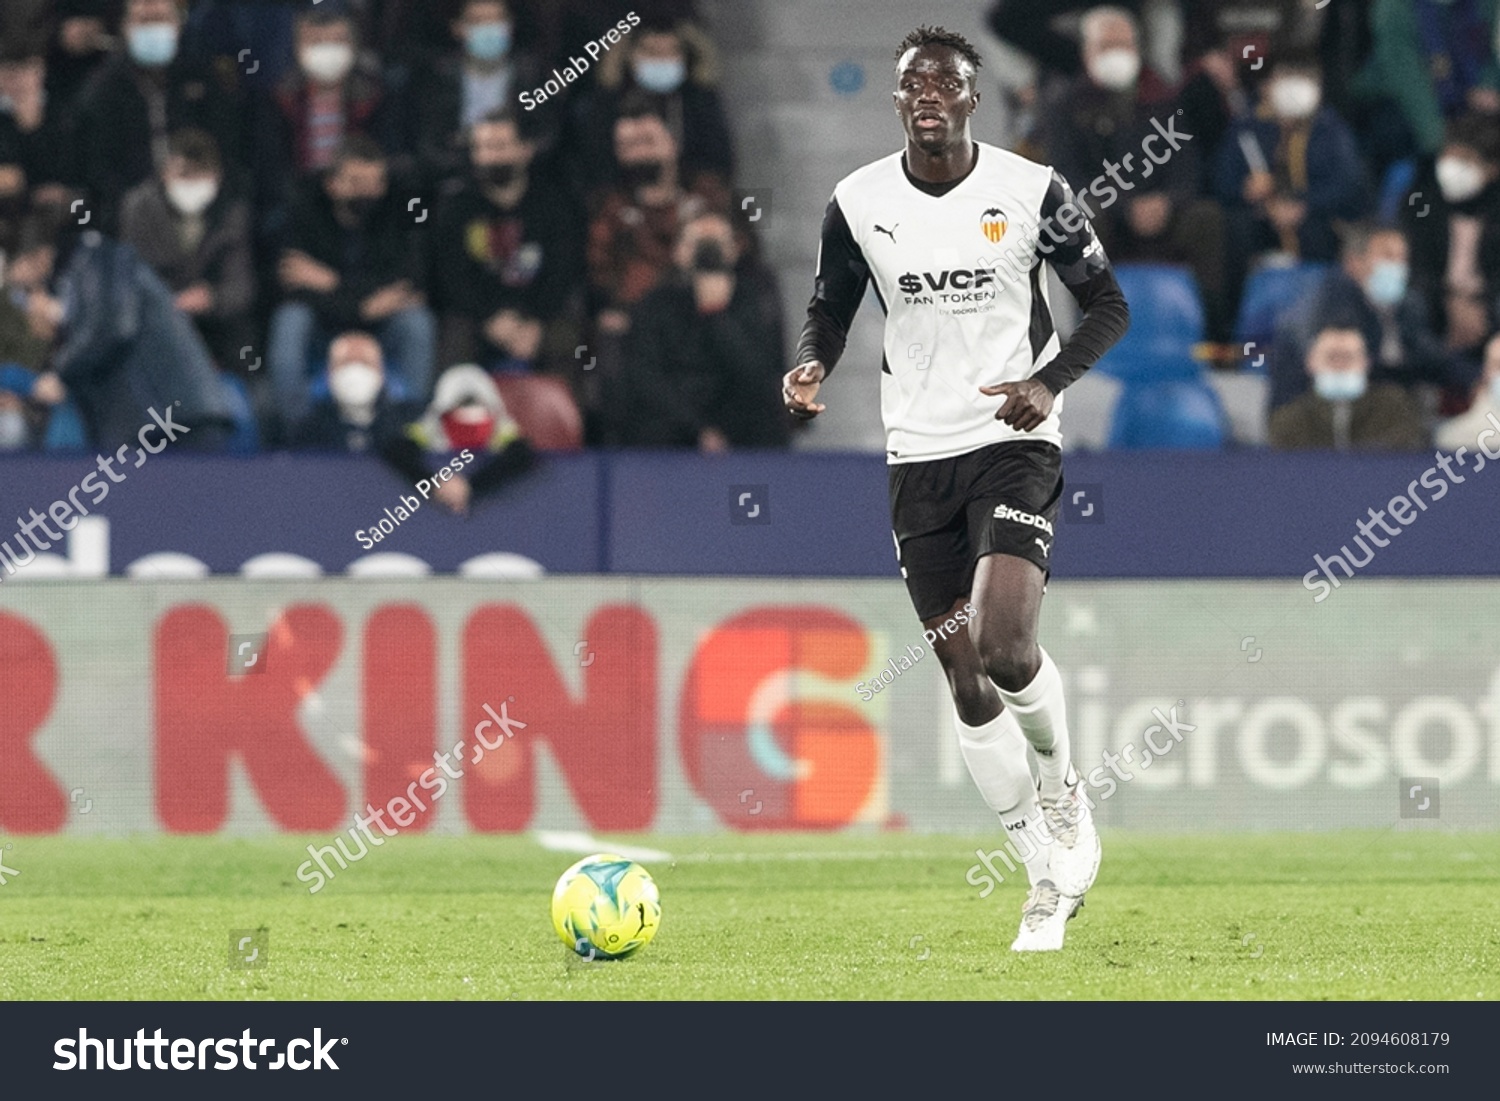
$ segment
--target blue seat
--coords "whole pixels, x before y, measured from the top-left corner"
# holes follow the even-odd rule
[[[247,387],[241,379],[227,374],[220,376],[228,394],[233,420],[234,430],[227,447],[229,454],[248,455],[259,453],[261,447],[260,432]]]
[[[1380,220],[1386,223],[1394,222],[1403,212],[1403,208],[1413,202],[1409,198],[1417,173],[1417,163],[1414,157],[1392,163],[1387,170],[1382,181],[1377,207]],[[1420,204],[1423,200],[1417,199],[1415,203]]]
[[[1326,263],[1301,263],[1286,267],[1264,267],[1252,274],[1243,292],[1234,338],[1242,346],[1254,343],[1257,347],[1246,351],[1246,368],[1265,372],[1264,361],[1255,366],[1262,352],[1268,353],[1274,341],[1278,323],[1295,306],[1310,299],[1333,265]]]
[[[89,449],[89,438],[80,412],[72,399],[55,406],[51,411],[42,444],[43,449],[50,452],[83,452]]]
[[[1226,418],[1217,394],[1201,375],[1195,379],[1129,384],[1124,389],[1117,404],[1109,441],[1110,448],[1132,450],[1218,450],[1224,446]]]
[[[1168,265],[1120,264],[1114,271],[1131,311],[1131,327],[1118,344],[1100,361],[1099,370],[1126,383],[1195,379],[1199,369],[1192,357],[1194,346],[1204,340],[1204,310],[1196,281],[1187,269]]]

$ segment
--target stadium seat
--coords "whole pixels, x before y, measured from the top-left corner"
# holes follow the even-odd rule
[[[1383,178],[1377,207],[1380,220],[1385,223],[1395,222],[1400,216],[1408,202],[1417,172],[1417,163],[1415,159],[1409,158],[1390,165]],[[1417,198],[1416,203],[1422,202]]]
[[[222,378],[229,396],[234,427],[227,449],[231,454],[250,455],[258,453],[261,447],[260,433],[250,396],[244,382],[236,377],[224,374]]]
[[[536,375],[495,375],[494,379],[507,409],[531,444],[539,450],[556,451],[576,451],[582,449],[583,437],[582,418],[569,387],[558,378]]]
[[[1065,452],[1076,451],[1101,451],[1107,449],[1110,430],[1114,420],[1115,409],[1124,385],[1118,380],[1091,369],[1067,388],[1062,416],[1065,427],[1063,448]]]
[[[1268,441],[1268,408],[1271,389],[1271,379],[1266,373],[1251,371],[1211,371],[1206,379],[1216,392],[1224,411],[1229,437],[1234,445],[1249,447],[1264,447]]]
[[[1224,445],[1225,417],[1218,396],[1211,386],[1200,378],[1128,385],[1120,397],[1110,438],[1110,448],[1132,450],[1218,450]]]
[[[88,434],[83,422],[82,416],[75,403],[69,400],[54,407],[49,418],[43,442],[43,449],[50,452],[84,452],[89,448]]]
[[[1196,281],[1186,268],[1165,265],[1121,264],[1114,271],[1131,310],[1131,327],[1118,344],[1100,361],[1099,371],[1125,382],[1151,382],[1196,379],[1199,369],[1193,357],[1194,346],[1204,340],[1204,309]]]
[[[1308,299],[1323,280],[1332,266],[1326,263],[1301,263],[1287,267],[1264,267],[1253,273],[1247,282],[1242,298],[1235,333],[1235,340],[1242,346],[1253,343],[1259,347],[1247,352],[1246,368],[1264,373],[1266,369],[1264,359],[1257,364],[1261,352],[1269,352],[1274,340],[1278,321],[1294,306]]]

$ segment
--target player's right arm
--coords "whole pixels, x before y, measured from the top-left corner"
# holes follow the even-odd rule
[[[849,329],[866,292],[870,277],[869,269],[835,196],[830,202],[825,213],[815,279],[815,288],[797,350],[796,365],[783,379],[783,400],[789,413],[802,419],[811,419],[827,408],[815,401],[819,386],[837,363],[845,348]]]

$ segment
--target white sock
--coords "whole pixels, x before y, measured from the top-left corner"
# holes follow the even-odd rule
[[[1005,709],[996,718],[979,727],[969,727],[955,714],[954,719],[962,755],[970,773],[983,798],[1005,826],[1008,846],[1025,867],[1032,884],[1049,877],[1049,850],[1041,838],[1041,815],[1026,754],[1026,743],[1016,719]]]
[[[1052,840],[1043,823],[1034,788],[1029,790],[1027,802],[1022,806],[999,814],[1001,822],[1005,826],[1007,846],[1018,861],[1024,864],[1032,887],[1044,879],[1050,879],[1050,847]]]
[[[1031,683],[1015,693],[996,687],[1008,713],[1013,714],[1026,740],[1037,753],[1043,799],[1056,799],[1065,792],[1070,768],[1070,744],[1062,682],[1059,671],[1047,652],[1039,647],[1041,656],[1040,669]]]

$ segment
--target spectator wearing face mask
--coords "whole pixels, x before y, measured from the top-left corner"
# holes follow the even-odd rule
[[[1081,74],[1084,67],[1078,48],[1078,36],[1073,33],[1069,17],[1076,21],[1086,11],[1099,8],[1090,0],[1060,0],[1042,7],[1025,0],[995,0],[985,18],[991,32],[1001,41],[1024,54],[1038,65],[1043,78],[1056,77],[1071,79]],[[1127,0],[1110,8],[1139,20],[1144,0]]]
[[[586,345],[597,366],[584,381],[583,406],[590,442],[598,440],[608,418],[603,392],[622,368],[623,341],[632,326],[631,309],[674,270],[674,250],[683,225],[705,212],[728,213],[730,196],[724,182],[712,173],[700,173],[687,185],[681,180],[676,144],[656,108],[646,98],[627,99],[615,124],[614,147],[621,174],[615,186],[598,199],[588,225],[586,261],[588,289],[586,307],[593,326]]]
[[[381,343],[388,368],[399,375],[413,399],[424,400],[430,386],[435,354],[436,326],[422,291],[424,267],[416,223],[401,199],[390,191],[388,163],[381,149],[369,139],[350,138],[324,176],[306,180],[295,198],[278,273],[285,299],[272,316],[269,343],[269,362],[279,414],[285,423],[296,423],[306,412],[315,352],[326,348],[331,334],[359,329],[373,333]]]
[[[1312,449],[1418,451],[1427,445],[1427,436],[1419,408],[1403,388],[1389,382],[1371,382],[1366,342],[1358,329],[1331,327],[1318,331],[1309,346],[1304,367],[1312,385],[1308,392],[1272,413],[1269,428],[1269,444],[1279,450],[1308,450]]]
[[[435,485],[434,499],[457,515],[467,515],[473,502],[495,493],[532,469],[537,455],[507,410],[494,381],[476,364],[463,364],[444,370],[437,383],[432,403],[420,419],[408,425],[401,441],[384,453],[389,463],[414,485],[422,478]],[[462,473],[440,480],[433,471],[459,465],[466,467]]]
[[[621,44],[600,59],[597,86],[581,98],[582,140],[573,152],[579,157],[584,179],[591,185],[608,178],[615,166],[596,154],[607,154],[614,125],[626,100],[644,97],[662,119],[677,148],[682,171],[688,179],[700,173],[711,173],[726,181],[733,179],[735,158],[728,122],[718,88],[718,59],[711,41],[697,25],[684,21],[644,19]]]
[[[277,232],[298,180],[327,170],[350,137],[365,137],[379,145],[398,171],[404,166],[399,107],[389,101],[378,65],[361,61],[354,20],[345,10],[331,6],[327,9],[310,8],[296,18],[294,46],[298,66],[259,104],[255,143],[255,163],[258,201],[266,232]]]
[[[697,19],[695,0],[551,0],[547,3],[532,5],[532,13],[538,24],[539,52],[545,57],[560,56],[578,43],[597,39],[602,33],[635,12],[646,23],[653,25],[672,25]]]
[[[615,426],[615,443],[635,447],[694,448],[704,452],[720,452],[733,448],[785,448],[790,438],[790,423],[781,404],[776,382],[785,369],[780,298],[772,275],[743,254],[729,220],[721,214],[703,214],[686,223],[674,249],[676,273],[645,297],[634,310],[634,325],[626,342],[624,367],[609,403]]]
[[[121,239],[134,247],[174,293],[176,307],[192,319],[222,368],[243,372],[249,367],[240,352],[251,343],[251,313],[255,292],[249,203],[226,192],[221,155],[209,134],[190,130],[172,135],[168,157],[158,177],[140,185],[126,195],[121,211]]]
[[[517,46],[513,13],[506,0],[464,0],[450,29],[459,50],[443,55],[423,68],[416,81],[415,108],[418,121],[418,153],[425,176],[436,181],[463,177],[469,166],[468,138],[473,127],[484,118],[515,104],[520,93],[536,88],[550,76],[535,56]],[[556,104],[548,101],[528,113],[528,126],[535,153],[545,154],[553,144],[558,126]]]
[[[536,142],[523,132],[521,116],[502,110],[486,116],[470,128],[470,174],[444,197],[434,217],[431,285],[433,305],[441,320],[441,358],[446,362],[479,362],[491,370],[532,370],[542,357],[547,329],[569,316],[583,278],[582,214],[573,209],[565,190],[533,176],[537,154]]]
[[[1184,98],[1193,98],[1190,86],[1202,75],[1214,85],[1228,120],[1252,111],[1262,85],[1271,75],[1269,65],[1273,60],[1309,53],[1317,47],[1322,23],[1329,18],[1328,8],[1304,0],[1216,0],[1212,3],[1188,3],[1172,5],[1181,11]],[[1211,126],[1203,131],[1203,139],[1215,147],[1224,130]],[[1204,121],[1200,115],[1195,124]]]
[[[1307,384],[1301,370],[1309,335],[1331,327],[1360,331],[1370,355],[1372,379],[1410,388],[1417,385],[1468,389],[1474,374],[1461,359],[1447,352],[1433,335],[1421,296],[1411,291],[1408,246],[1400,229],[1388,226],[1357,225],[1346,229],[1341,267],[1332,270],[1308,302],[1294,311],[1281,325],[1272,358],[1272,408],[1298,397]]]
[[[239,97],[233,68],[220,72],[179,55],[184,8],[175,0],[127,0],[121,31],[122,48],[97,71],[79,93],[74,130],[69,143],[73,156],[75,182],[85,190],[90,204],[89,227],[108,233],[117,232],[119,205],[127,191],[155,175],[168,159],[170,134],[185,129],[201,129],[212,135],[221,150],[239,150],[241,138]]]
[[[1480,434],[1496,427],[1500,417],[1500,334],[1490,338],[1484,348],[1483,371],[1471,394],[1471,404],[1467,411],[1442,423],[1435,434],[1435,443],[1438,448],[1451,452],[1464,445],[1474,452]]]
[[[1337,224],[1357,220],[1366,214],[1371,200],[1370,188],[1354,136],[1336,113],[1322,104],[1320,79],[1315,59],[1308,55],[1273,61],[1270,77],[1262,86],[1261,107],[1255,115],[1237,120],[1219,148],[1215,187],[1227,217],[1228,254],[1233,258],[1229,291],[1236,301],[1252,256],[1268,252],[1278,253],[1304,261],[1331,262],[1338,254]]]
[[[1422,199],[1402,206],[1402,217],[1412,245],[1413,278],[1450,349],[1475,359],[1487,338],[1500,326],[1500,121],[1472,113],[1450,124],[1447,140],[1430,176],[1414,185]]]
[[[293,430],[290,441],[296,449],[378,454],[390,460],[404,449],[403,441],[406,425],[421,413],[421,404],[394,397],[388,388],[380,342],[370,333],[352,331],[341,334],[328,346],[328,393]]]
[[[1137,22],[1126,10],[1098,6],[1085,13],[1081,23],[1083,72],[1048,95],[1040,112],[1042,153],[1093,211],[1093,223],[1112,261],[1178,264],[1191,267],[1203,297],[1211,339],[1227,338],[1222,215],[1215,204],[1200,197],[1197,142],[1181,142],[1175,151],[1157,138],[1150,147],[1166,149],[1164,162],[1154,164],[1143,151],[1143,141],[1158,134],[1154,123],[1176,122],[1175,103],[1165,82],[1142,63]],[[1089,194],[1092,183],[1100,179],[1115,194],[1112,200],[1102,186]],[[1104,174],[1112,164],[1121,186]]]
[[[643,97],[626,101],[615,124],[613,145],[620,172],[617,184],[603,195],[589,224],[587,260],[592,312],[602,333],[618,337],[630,329],[629,312],[673,267],[673,251],[683,224],[705,211],[728,211],[729,193],[721,177],[705,171],[685,178],[677,144],[656,106]]]

